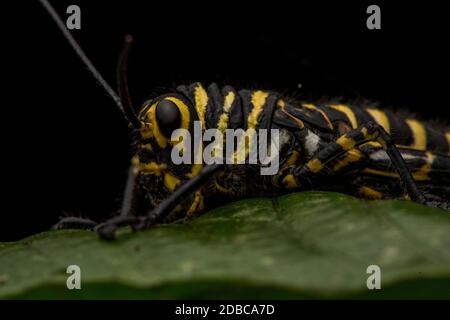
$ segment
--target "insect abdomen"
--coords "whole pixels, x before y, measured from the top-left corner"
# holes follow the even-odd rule
[[[436,152],[437,153],[450,154],[450,130],[443,128],[439,131],[427,123],[416,119],[412,117],[402,117],[391,111],[371,107],[361,108],[355,106],[342,104],[317,105],[316,107],[322,111],[321,117],[327,116],[327,121],[332,123],[334,127],[337,127],[339,122],[345,122],[350,128],[355,129],[360,125],[370,121],[374,121],[381,125],[391,136],[395,144],[401,147],[408,147],[416,150]]]

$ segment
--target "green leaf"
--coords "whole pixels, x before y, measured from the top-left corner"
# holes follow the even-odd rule
[[[72,230],[47,232],[13,243],[0,243],[0,298],[193,298],[450,298],[450,214],[442,210],[429,208],[406,201],[363,201],[337,193],[305,192],[283,196],[277,199],[247,199],[214,210],[185,224],[162,225],[146,231],[133,234],[127,229],[121,230],[118,242],[100,241],[94,232]],[[70,265],[78,265],[81,269],[81,290],[68,290],[66,268]],[[368,290],[366,282],[370,275],[366,272],[368,265],[378,265],[381,269],[381,290]]]

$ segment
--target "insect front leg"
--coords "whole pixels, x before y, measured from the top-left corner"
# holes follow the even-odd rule
[[[162,222],[167,215],[169,215],[176,206],[196,191],[209,179],[217,172],[225,166],[218,163],[204,167],[200,173],[182,185],[156,207],[143,216],[118,216],[96,226],[95,230],[96,230],[101,238],[107,240],[115,240],[115,232],[119,226],[132,226],[134,230],[139,230],[146,229],[158,223]]]
[[[315,176],[326,174],[326,168],[325,164],[366,142],[373,141],[379,141],[391,160],[394,167],[398,173],[401,181],[409,196],[412,200],[424,204],[428,203],[423,194],[419,191],[415,182],[405,162],[390,136],[383,127],[373,122],[369,122],[356,129],[350,131],[344,134],[334,141],[330,143],[316,153],[316,155],[303,166],[299,167],[290,167],[281,179],[287,180],[294,178],[300,182],[307,181]]]
[[[136,175],[134,171],[134,167],[130,166],[127,177],[127,181],[125,187],[120,213],[120,216],[129,216],[133,215],[134,207],[137,203],[139,199],[137,192],[136,185]]]

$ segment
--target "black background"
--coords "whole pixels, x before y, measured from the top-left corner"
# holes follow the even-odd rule
[[[60,319],[61,313],[66,311],[68,319],[77,319],[85,317],[87,313],[100,317],[117,318],[125,318],[135,314],[149,314],[152,318],[175,319],[181,319],[180,315],[175,315],[174,310],[182,304],[200,305],[220,309],[216,306],[225,303],[222,301],[209,299],[200,301],[196,300],[78,300],[26,300],[0,300],[0,305],[2,309],[18,315],[22,314],[28,316],[31,309],[34,314],[44,314],[48,319]],[[245,319],[290,319],[295,315],[306,315],[312,314],[322,317],[335,317],[341,315],[349,319],[360,319],[360,314],[368,314],[368,319],[380,319],[388,313],[409,318],[414,317],[426,318],[430,310],[445,313],[449,305],[448,301],[442,300],[361,300],[265,300],[263,304],[272,304],[275,308],[275,313],[271,315],[245,315]],[[224,315],[209,312],[207,319],[242,319],[244,315],[229,314]],[[227,300],[225,304],[234,305],[243,305],[242,300]],[[253,305],[260,305],[262,300],[246,300],[244,304]],[[49,310],[56,310],[61,312],[49,312]]]
[[[52,1],[60,15],[66,18],[67,5],[78,4],[81,8],[82,29],[72,32],[87,54],[109,82],[115,88],[115,68],[124,35],[130,33],[136,38],[128,70],[133,103],[138,107],[144,100],[178,84],[199,81],[233,85],[238,88],[259,88],[275,90],[307,99],[326,96],[350,99],[364,97],[390,107],[411,109],[425,119],[433,118],[448,119],[448,35],[443,1],[417,3],[396,1],[396,6],[383,2],[313,1],[266,2],[256,1],[181,1],[177,2],[133,1]],[[23,2],[9,30],[12,40],[3,47],[11,56],[3,61],[7,80],[2,111],[3,171],[3,203],[0,224],[0,241],[15,240],[49,228],[64,213],[79,214],[99,219],[106,218],[118,209],[129,160],[129,137],[126,125],[114,104],[86,70],[38,1]],[[379,4],[382,11],[382,30],[366,29],[367,5]],[[13,14],[5,9],[5,15]]]

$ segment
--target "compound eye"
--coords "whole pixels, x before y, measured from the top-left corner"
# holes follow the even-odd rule
[[[159,128],[161,132],[166,138],[170,138],[173,131],[181,127],[181,114],[176,104],[169,100],[162,100],[157,103],[156,109],[156,119],[158,123]]]

